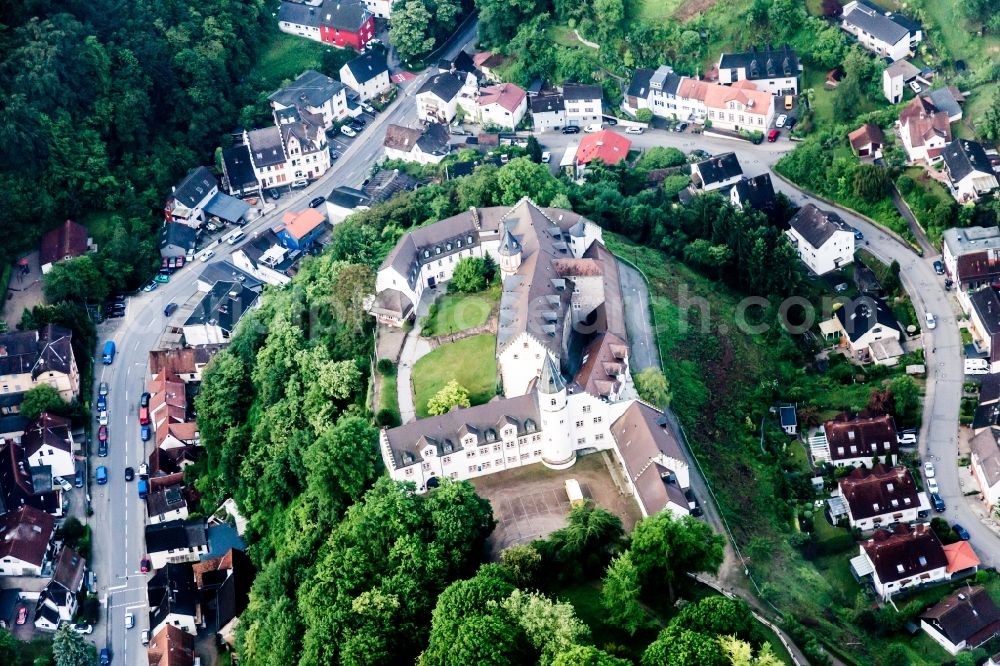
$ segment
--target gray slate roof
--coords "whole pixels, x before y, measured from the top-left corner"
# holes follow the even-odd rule
[[[594,99],[602,99],[603,93],[601,86],[566,82],[563,86],[562,96],[567,100],[580,101]]]
[[[161,249],[171,246],[176,246],[186,250],[196,248],[197,230],[192,227],[179,223],[166,223],[162,230],[160,244]]]
[[[711,157],[696,164],[703,181],[706,185],[721,182],[731,178],[743,174],[742,168],[735,153],[731,152]]]
[[[942,153],[945,165],[952,181],[957,183],[970,174],[977,171],[993,175],[992,166],[983,146],[976,142],[962,139],[958,139],[946,145]]]
[[[257,181],[250,158],[249,147],[245,143],[223,150],[223,165],[231,190],[239,190],[257,186]]]
[[[356,81],[360,84],[365,83],[388,71],[385,53],[383,49],[370,49],[358,57],[351,60],[345,65],[349,70]]]
[[[884,10],[874,5],[861,0],[856,8],[843,17],[844,21],[861,29],[888,44],[892,45],[909,36],[911,31],[912,22],[901,22],[894,19],[898,17],[887,17]]]
[[[803,206],[789,222],[790,226],[794,229],[814,248],[820,248],[835,232],[843,229],[843,221],[835,212],[821,210],[811,203]]]
[[[889,307],[884,300],[867,296],[861,296],[846,303],[836,311],[836,315],[845,331],[852,342],[859,339],[876,325],[881,325],[902,332],[902,328]]]
[[[241,281],[218,281],[195,307],[184,326],[194,326],[206,324],[215,321],[224,332],[232,332],[243,315],[253,307],[259,296],[257,292],[247,287]]]
[[[352,209],[361,206],[368,206],[371,202],[370,197],[362,191],[355,188],[344,186],[336,186],[326,197],[327,201],[337,206],[344,208]]]
[[[0,375],[31,373],[33,378],[46,371],[70,372],[73,363],[72,346],[72,334],[70,330],[57,325],[47,325],[41,329],[28,331],[0,334]]]
[[[432,93],[436,96],[445,101],[449,101],[455,98],[464,85],[466,78],[465,74],[460,72],[446,72],[437,74],[428,78],[420,88],[417,94]]]
[[[725,53],[720,57],[719,69],[730,69],[745,68],[745,79],[752,80],[797,76],[799,72],[799,63],[796,51],[786,44],[778,48],[766,48],[758,51],[754,48],[742,53]]]
[[[170,197],[189,208],[192,208],[198,203],[214,188],[219,185],[215,177],[205,166],[199,166],[188,173],[174,189]]]
[[[319,27],[319,8],[296,2],[283,1],[280,5],[278,15],[278,21],[315,28]]]
[[[532,113],[547,113],[565,111],[564,98],[560,95],[539,95],[531,98],[530,103]]]
[[[643,99],[648,97],[650,89],[650,80],[654,73],[653,70],[640,68],[634,71],[626,96],[631,97],[636,97]]]
[[[251,130],[247,134],[247,138],[251,156],[255,165],[260,168],[282,164],[285,162],[285,156],[281,130],[276,126],[267,126],[269,127]]]
[[[347,88],[339,81],[314,70],[307,70],[288,85],[271,94],[268,99],[286,107],[298,106],[303,104],[309,107],[320,107]]]
[[[759,210],[767,210],[774,207],[776,200],[770,174],[764,173],[752,178],[744,177],[734,186],[741,204]]]
[[[169,550],[195,548],[208,545],[206,526],[203,520],[186,521],[178,520],[155,524],[149,524],[145,526],[145,539],[147,551],[151,553],[165,552]]]

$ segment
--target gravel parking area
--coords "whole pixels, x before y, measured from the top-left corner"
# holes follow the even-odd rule
[[[471,481],[479,494],[492,502],[497,525],[488,542],[491,559],[498,559],[501,551],[508,546],[543,538],[565,525],[570,506],[564,484],[567,479],[576,479],[580,484],[583,495],[598,506],[620,516],[626,531],[630,531],[640,516],[638,508],[632,497],[621,494],[604,461],[604,454],[597,453],[579,458],[576,464],[568,470],[554,471],[539,464],[478,478]]]

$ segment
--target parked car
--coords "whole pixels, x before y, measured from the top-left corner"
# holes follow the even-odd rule
[[[148,573],[151,568],[151,561],[149,557],[143,557],[140,562],[140,571],[143,573]]]
[[[107,396],[109,393],[109,386],[107,382],[102,381],[99,385],[99,389],[98,394],[100,396]]]
[[[562,134],[576,134],[580,132],[580,128],[577,126],[567,126],[562,129]]]
[[[158,287],[158,281],[153,281],[142,288],[142,291],[147,293],[153,291]]]
[[[108,425],[103,425],[99,427],[98,434],[98,440],[104,442],[108,440]]]
[[[212,250],[207,250],[201,254],[199,258],[201,262],[208,262],[216,253]]]
[[[776,129],[772,129],[768,132],[767,139],[768,142],[776,142],[780,135],[780,131]]]
[[[915,433],[900,433],[897,437],[899,444],[903,445],[912,446],[917,444],[917,437]]]
[[[777,118],[775,123],[775,127],[780,128],[784,127],[787,117],[785,114],[780,114]]]
[[[684,122],[680,122],[675,126],[674,131],[680,133],[685,131],[688,127],[688,123]]]
[[[93,626],[89,624],[72,624],[72,630],[78,634],[83,635],[89,635],[93,633]]]
[[[909,86],[914,93],[918,94],[922,92],[922,88],[915,80],[908,83]]]
[[[245,234],[241,231],[237,231],[228,237],[226,241],[227,245],[234,245],[244,238]]]
[[[17,613],[16,622],[17,625],[23,625],[26,623],[28,612],[27,606],[20,606]]]
[[[149,424],[145,424],[140,427],[140,437],[143,442],[149,441],[151,434],[151,429]]]
[[[108,475],[107,468],[102,465],[97,467],[95,477],[98,485],[103,485],[107,484],[108,480]]]
[[[361,103],[360,105],[363,111],[370,114],[374,115],[376,113],[375,109],[371,106],[365,103]]]
[[[291,184],[292,189],[300,189],[308,186],[308,180],[303,178],[294,180]]]
[[[97,407],[98,411],[103,411],[107,410],[107,397],[103,395],[99,395],[97,401]]]
[[[278,201],[281,197],[281,192],[275,188],[271,188],[266,191],[267,195],[273,199]]]
[[[924,462],[924,474],[927,479],[935,478],[935,470],[934,465],[931,461]]]
[[[595,133],[601,131],[603,125],[599,124],[590,124],[585,127],[584,130],[585,133]]]
[[[925,316],[926,325],[928,329],[932,330],[936,328],[936,321],[935,317],[931,312],[927,312]]]
[[[163,270],[168,269],[170,260],[167,256],[162,258],[161,266],[161,270]]]
[[[102,648],[100,652],[99,659],[99,664],[102,666],[108,666],[111,662],[111,657],[108,648]]]
[[[944,502],[940,495],[936,493],[931,493],[930,498],[935,510],[940,513],[945,511],[946,507]]]
[[[326,200],[322,195],[311,200],[309,204],[310,208],[316,208],[322,205]]]
[[[625,133],[630,134],[639,135],[643,133],[643,128],[636,126],[630,126],[625,128]]]
[[[617,126],[618,122],[616,118],[605,116],[603,122],[611,126]]]
[[[140,479],[137,485],[138,495],[140,499],[145,499],[149,492],[149,481],[145,478],[140,478]]]
[[[939,487],[937,481],[934,479],[927,479],[927,490],[933,494],[939,494]]]
[[[351,126],[355,128],[362,127],[366,126],[366,122],[363,117],[360,116],[353,118],[349,121],[348,121]]]
[[[349,137],[357,137],[357,132],[348,125],[344,125],[340,127],[340,132],[345,135]]]
[[[170,280],[170,275],[165,273],[158,273],[153,277],[154,283],[168,283]]]
[[[541,163],[546,164],[550,163],[551,159],[551,153],[547,151],[544,151],[541,156]]]
[[[83,487],[84,483],[84,470],[78,467],[75,472],[75,476],[74,483],[75,487],[79,488]]]
[[[53,480],[61,487],[63,491],[68,492],[72,491],[73,486],[66,478],[62,477],[53,477]]]
[[[109,419],[107,410],[99,411],[98,418],[99,425],[105,426],[108,425]]]
[[[149,475],[148,474],[148,470],[147,463],[143,462],[144,463],[140,463],[139,469],[139,473],[140,477]]]
[[[936,274],[943,275],[945,271],[944,265],[941,260],[935,260],[933,263],[933,267]]]
[[[140,425],[148,425],[150,422],[149,410],[148,406],[146,407],[140,407],[138,416]]]
[[[331,161],[335,161],[336,160],[340,157],[340,153],[337,151],[332,149],[332,146],[330,152],[330,157]]]
[[[861,230],[854,229],[854,236],[856,240],[863,240],[864,238],[863,232],[859,231]]]
[[[134,478],[134,469],[131,467],[125,467],[124,474],[126,482],[131,482]]]
[[[952,525],[952,528],[956,534],[960,539],[968,541],[970,538],[970,533],[961,525],[957,523]]]
[[[177,310],[178,306],[175,302],[170,302],[165,306],[164,311],[164,316],[170,316]]]
[[[797,118],[793,116],[788,116],[785,123],[785,127],[790,130],[794,127],[797,122]]]
[[[124,309],[106,309],[104,312],[104,317],[107,319],[116,318],[120,318],[124,317],[126,313]]]
[[[98,448],[98,457],[108,457],[108,445],[107,441],[99,441]]]
[[[150,639],[150,634],[149,630],[143,630],[141,634],[141,642],[143,646],[148,646]]]
[[[135,626],[135,618],[134,614],[130,613],[125,614],[124,622],[126,630],[131,629]]]

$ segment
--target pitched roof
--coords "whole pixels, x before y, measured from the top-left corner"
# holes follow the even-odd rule
[[[901,59],[894,62],[886,68],[885,73],[891,78],[902,77],[904,82],[914,79],[919,73],[919,69],[906,60]]]
[[[983,146],[977,142],[962,139],[958,139],[946,145],[942,153],[946,169],[952,182],[956,183],[975,172],[981,172],[995,177],[992,166]]]
[[[243,315],[253,307],[259,297],[258,293],[246,287],[240,282],[220,282],[213,286],[198,303],[189,317],[185,322],[183,326],[196,326],[215,322],[223,331],[232,332]]]
[[[383,143],[384,148],[410,153],[423,133],[419,128],[406,127],[389,123]]]
[[[673,460],[686,466],[686,458],[679,443],[670,431],[661,425],[662,413],[639,401],[634,401],[611,426],[611,433],[615,440],[626,470],[637,491],[637,497],[649,515],[655,514],[672,502],[687,508],[687,501],[682,490],[671,479],[671,472],[678,472],[663,465]]]
[[[636,97],[642,99],[646,99],[650,91],[650,80],[654,73],[654,70],[648,69],[637,68],[633,73],[629,86],[626,93],[626,97]]]
[[[379,76],[380,74],[388,72],[387,61],[384,49],[370,49],[361,55],[347,62],[344,67],[348,69],[355,80],[359,85],[372,80]]]
[[[523,89],[516,85],[511,83],[502,83],[495,85],[482,87],[479,91],[478,106],[485,106],[496,104],[511,112],[515,112],[526,99],[526,93]]]
[[[312,232],[318,227],[325,223],[326,219],[324,214],[317,208],[309,207],[300,211],[287,211],[282,217],[282,224],[276,229],[276,233],[282,230],[286,230],[294,239],[302,239]]]
[[[21,444],[25,451],[27,456],[32,456],[43,447],[59,450],[72,454],[71,419],[44,412],[36,420],[31,422],[21,440]]]
[[[613,333],[605,331],[597,336],[585,349],[581,366],[573,380],[584,390],[597,397],[606,398],[617,393],[621,388],[623,376],[628,366],[629,349],[627,342]]]
[[[865,123],[857,129],[849,133],[848,137],[852,147],[856,151],[863,147],[873,144],[884,144],[884,138],[880,127],[871,123]]]
[[[0,514],[9,516],[20,507],[27,506],[49,513],[55,513],[61,509],[61,494],[53,489],[50,467],[39,468],[39,472],[49,469],[49,478],[43,481],[40,474],[34,475],[23,447],[9,440],[5,441],[0,440]]]
[[[948,573],[953,573],[980,566],[981,562],[968,541],[962,540],[944,546],[944,549],[948,564],[946,569]]]
[[[889,307],[883,299],[862,295],[844,304],[834,313],[851,341],[855,342],[877,325],[902,332],[902,327]]]
[[[856,468],[846,477],[840,479],[839,484],[842,495],[850,508],[851,515],[855,521],[882,515],[897,513],[920,506],[920,498],[914,479],[905,467],[887,468],[878,463],[871,470],[864,468]]]
[[[287,23],[315,28],[319,27],[319,12],[317,7],[297,2],[293,2],[285,0],[280,3],[278,15],[278,21]]]
[[[52,583],[60,585],[69,592],[76,593],[81,589],[87,562],[72,548],[64,545],[55,561],[52,579]]]
[[[603,91],[601,86],[568,82],[563,84],[562,94],[565,100],[581,101],[593,99],[601,99],[603,95]]]
[[[182,250],[195,249],[197,240],[197,230],[189,225],[176,222],[168,222],[162,227],[160,237],[160,248],[163,249],[169,246],[173,246],[181,248]]]
[[[1000,633],[1000,609],[983,587],[977,586],[958,590],[921,614],[921,620],[931,626],[955,645],[965,642],[967,648],[974,649]]]
[[[564,98],[560,95],[538,95],[530,99],[531,113],[539,113],[561,112],[565,110]]]
[[[885,43],[892,45],[910,36],[910,27],[895,20],[895,16],[887,16],[884,11],[874,5],[861,1],[847,14],[843,16],[843,21],[857,27]]]
[[[72,220],[67,219],[62,225],[45,233],[41,238],[39,259],[42,266],[54,263],[64,259],[84,255],[89,249],[88,241],[89,235],[88,229]]]
[[[208,345],[191,348],[153,350],[149,351],[149,361],[150,375],[154,377],[161,374],[176,376],[195,374],[200,373],[216,354],[223,349],[224,345]]]
[[[464,73],[458,72],[444,72],[429,77],[423,84],[416,94],[430,93],[447,102],[455,98],[464,85],[466,80]]]
[[[900,118],[901,131],[906,132],[910,140],[910,145],[914,147],[921,147],[928,141],[935,137],[942,137],[947,143],[952,140],[950,121],[947,113],[939,112],[928,97],[916,97],[901,111]]]
[[[912,529],[906,525],[898,525],[893,531],[885,530],[877,530],[871,539],[860,544],[874,567],[879,579],[883,584],[917,576],[947,566],[947,559],[940,541],[927,523],[916,524]]]
[[[657,68],[653,73],[649,82],[649,87],[662,93],[672,95],[676,94],[684,77],[677,75],[671,67],[663,65]]]
[[[218,186],[217,180],[207,167],[200,166],[193,169],[174,187],[170,197],[188,208],[192,208],[208,195],[210,191]]]
[[[829,447],[832,462],[856,458],[872,458],[898,454],[899,448],[898,438],[893,418],[887,415],[865,418],[851,418],[846,415],[836,420],[825,421],[823,428]]]
[[[165,552],[174,549],[180,549],[195,548],[208,545],[207,532],[204,521],[198,520],[189,522],[181,520],[145,525],[145,537],[147,550],[151,553]]]
[[[684,77],[681,81],[676,93],[680,98],[701,100],[707,107],[713,109],[729,109],[729,102],[735,102],[743,106],[743,113],[766,116],[770,110],[773,103],[773,96],[768,92],[756,90],[749,81],[741,81],[730,86],[693,79]]]
[[[147,594],[149,606],[149,625],[151,629],[156,627],[170,615],[175,614],[192,617],[199,621],[201,616],[200,599],[194,579],[192,563],[168,563],[163,567],[157,570],[147,584]]]
[[[153,636],[147,649],[147,655],[149,666],[193,666],[194,660],[194,636],[174,625],[166,624],[158,633]]]
[[[734,177],[742,175],[743,172],[736,153],[730,152],[711,157],[695,164],[696,169],[701,176],[703,183],[706,185],[723,182]]]
[[[596,159],[601,159],[606,165],[612,165],[626,159],[628,152],[631,147],[631,141],[625,137],[609,130],[601,130],[601,131],[587,135],[581,140],[576,153],[576,160],[578,164],[585,165]]]
[[[945,86],[929,91],[926,95],[939,112],[945,113],[951,118],[962,115],[961,103],[965,101],[965,97],[958,89],[953,86]]]
[[[735,192],[741,205],[748,205],[754,209],[766,211],[774,207],[776,198],[769,172],[750,178],[744,177],[734,185]]]
[[[271,94],[268,98],[270,102],[279,104],[285,107],[297,107],[301,105],[315,108],[320,107],[334,97],[343,92],[347,88],[339,81],[310,68],[299,75],[294,81]]]
[[[37,330],[8,332],[0,335],[0,375],[11,375],[31,373],[33,379],[42,373],[54,371],[69,374],[74,367],[72,344],[72,333],[69,329],[51,324]]]
[[[799,63],[796,51],[786,44],[777,48],[766,48],[758,51],[753,46],[747,52],[722,54],[718,65],[718,69],[735,69],[742,68],[746,70],[745,76],[746,80],[754,80],[796,76],[799,72]]]
[[[319,22],[321,26],[329,26],[335,29],[353,32],[357,32],[372,15],[362,0],[324,0],[319,13]]]
[[[843,221],[836,212],[822,210],[810,203],[802,207],[789,221],[789,225],[810,245],[814,248],[820,248],[838,231],[846,230]]]
[[[969,297],[973,308],[986,333],[993,335],[1000,334],[1000,297],[994,287],[989,287],[972,292]],[[960,276],[964,280],[968,279],[966,273],[959,271]],[[996,265],[991,262],[991,268],[997,269]]]
[[[171,512],[180,510],[188,505],[183,493],[183,483],[177,483],[173,485],[157,489],[150,493],[146,499],[147,511],[149,516],[162,516]]]
[[[384,169],[377,172],[361,190],[370,197],[373,204],[385,202],[401,192],[414,190],[421,183],[416,178],[398,169]]]
[[[285,154],[282,139],[282,131],[276,126],[270,126],[263,128],[255,129],[247,132],[247,141],[254,164],[259,168],[277,165],[285,163]],[[284,2],[283,5],[291,3]]]
[[[399,290],[391,289],[385,289],[378,293],[372,308],[373,314],[380,314],[397,317],[401,319],[407,317],[413,308],[413,304],[409,298]]]
[[[1000,428],[993,426],[983,430],[973,437],[970,443],[971,451],[978,459],[984,475],[987,486],[991,487],[1000,482]]]
[[[7,513],[0,517],[0,559],[15,558],[37,566],[41,566],[54,530],[55,519],[51,515],[33,507],[25,505]]]
[[[223,169],[231,190],[237,190],[257,186],[257,181],[250,158],[250,152],[248,146],[243,143],[223,150]]]

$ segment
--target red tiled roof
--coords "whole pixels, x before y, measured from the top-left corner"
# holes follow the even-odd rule
[[[952,573],[979,566],[981,562],[968,541],[961,540],[943,547],[947,560],[947,572]]]
[[[149,644],[147,654],[148,661],[150,666],[191,666],[194,662],[194,637],[178,627],[167,623],[152,639]]]
[[[497,85],[484,87],[480,89],[480,95],[477,103],[481,106],[486,106],[495,103],[507,110],[513,112],[522,104],[526,97],[525,91],[516,85],[509,83],[504,83]]]
[[[870,418],[851,418],[846,417],[826,422],[823,427],[829,446],[831,459],[835,461],[848,459],[882,457],[889,454],[898,454],[898,440],[892,416],[883,415]]]
[[[296,212],[292,211],[287,212],[282,216],[283,228],[286,230],[296,239],[301,239],[316,228],[325,222],[325,216],[317,208],[308,208],[304,210]]]
[[[606,164],[610,165],[615,164],[625,159],[631,146],[631,141],[625,137],[608,130],[603,130],[584,137],[579,146],[576,153],[576,160],[579,165],[585,165],[596,159],[600,159]]]
[[[851,132],[848,136],[852,147],[856,150],[871,144],[878,144],[880,145],[884,143],[884,138],[881,130],[878,126],[871,123],[866,123],[857,129]]]
[[[48,513],[24,504],[16,510],[8,512],[0,521],[0,559],[12,557],[37,566],[41,565],[54,529],[55,518]]]
[[[71,220],[66,220],[64,224],[44,234],[40,243],[40,264],[44,266],[67,258],[80,256],[88,252],[88,233],[87,228]]]

